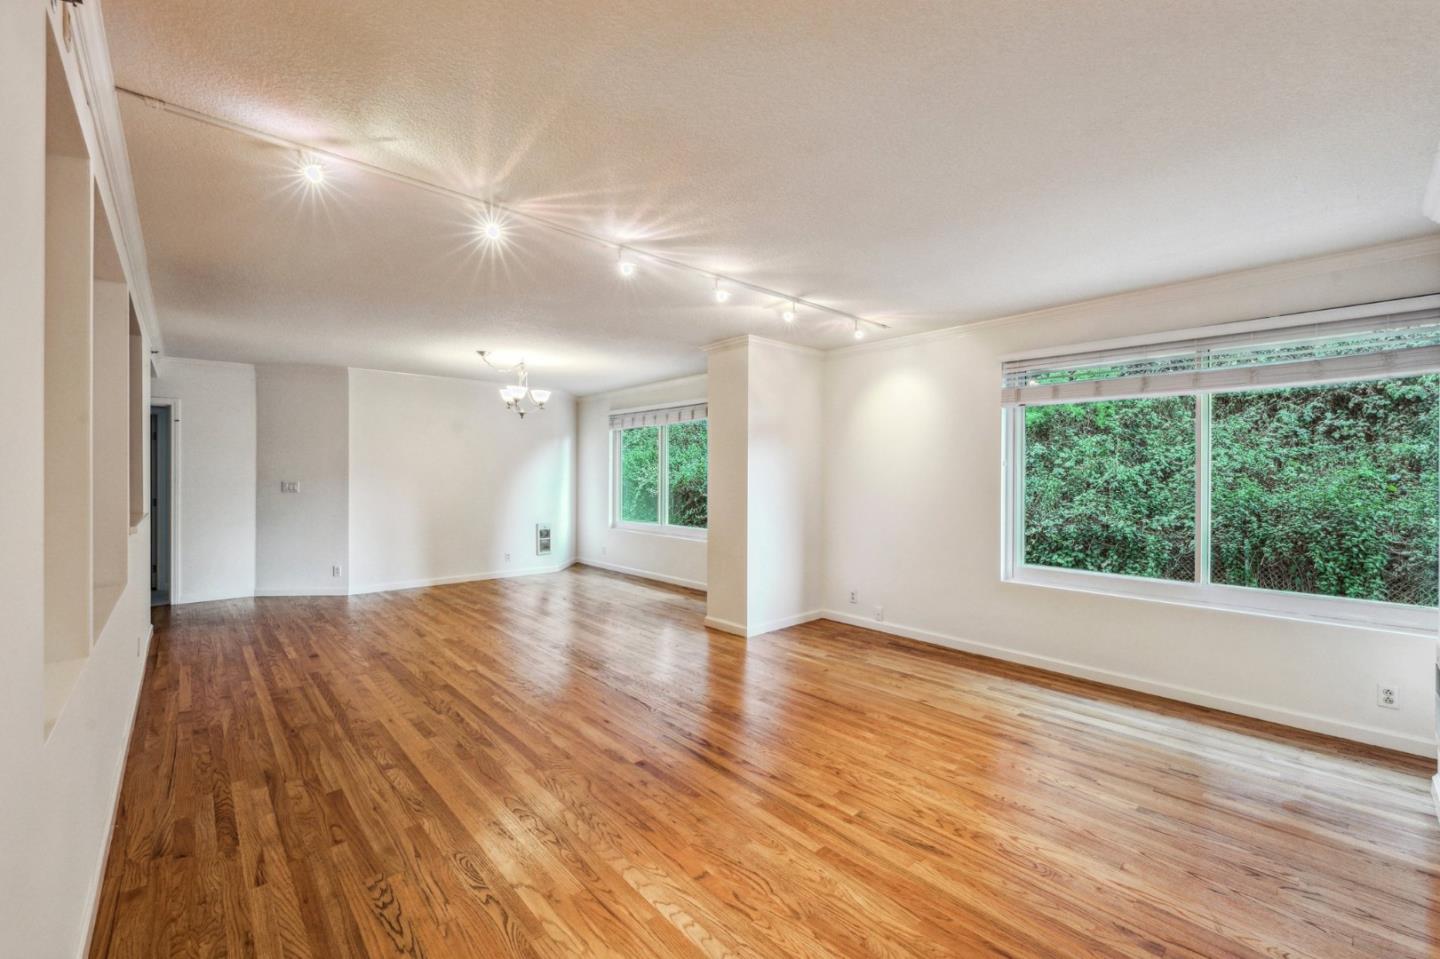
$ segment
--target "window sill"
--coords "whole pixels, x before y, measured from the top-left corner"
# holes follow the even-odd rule
[[[1433,637],[1440,622],[1440,610],[1374,601],[1281,592],[1243,587],[1155,580],[1138,577],[1024,565],[1003,578],[1005,582],[1171,604],[1298,621],[1400,633],[1428,638]]]
[[[646,524],[618,522],[612,524],[611,529],[619,531],[657,537],[679,539],[694,541],[705,541],[708,537],[708,530],[655,524]]]

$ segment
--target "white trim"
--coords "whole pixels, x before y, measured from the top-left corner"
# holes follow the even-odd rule
[[[1426,637],[1434,637],[1440,616],[1435,608],[1217,584],[1167,580],[1021,564],[1004,581],[1018,585],[1058,589],[1259,616]]]
[[[798,344],[778,340],[754,334],[741,334],[701,346],[702,350],[707,353],[715,353],[753,344],[807,355],[822,356],[826,351]]]
[[[1020,361],[1037,361],[1083,353],[1118,351],[1173,343],[1182,346],[1189,340],[1282,330],[1292,328],[1430,310],[1440,306],[1440,294],[1428,294],[1287,314],[1277,315],[1091,341],[1044,349],[1019,351],[1001,355],[998,359],[1002,364]]]
[[[1097,668],[1074,662],[888,622],[875,622],[835,610],[824,610],[821,616],[838,622],[929,644],[1032,667],[1296,728],[1417,755],[1432,756],[1436,745],[1428,739],[1361,724],[1332,719],[1314,714],[1218,694],[1126,673]]]
[[[744,638],[749,638],[744,626],[730,621],[707,615],[703,620],[704,626]]]
[[[344,587],[322,587],[310,589],[284,588],[278,589],[256,589],[253,594],[256,598],[267,597],[309,597],[338,596],[349,595],[350,591]]]
[[[617,521],[612,524],[611,529],[640,535],[698,541],[705,541],[708,537],[708,529],[687,527],[670,524],[651,524],[626,521]]]
[[[193,596],[177,596],[172,592],[171,599],[169,605],[174,606],[194,605],[194,604],[253,598],[253,591],[237,592],[224,591],[200,594]]]
[[[1440,773],[1431,778],[1431,794],[1438,822],[1440,819]]]
[[[360,595],[381,592],[397,591],[496,579],[504,579],[555,573],[567,569],[577,561],[572,559],[557,564],[529,567],[510,570],[499,570],[440,577],[394,581],[350,587],[349,595]]]
[[[105,874],[107,870],[114,832],[124,785],[124,773],[130,753],[137,717],[144,691],[148,667],[148,654],[154,631],[153,624],[147,624],[139,656],[142,663],[125,739],[125,744],[120,754],[114,781],[114,797],[109,817],[103,834],[105,838],[97,870],[90,884],[87,913],[88,921],[84,943],[79,955],[88,956],[91,950]]]
[[[705,626],[746,638],[752,638],[826,617],[827,614],[820,610],[813,610],[786,617],[782,617],[752,626],[743,625],[730,621],[707,615],[704,620]]]
[[[702,405],[706,405],[709,401],[704,397],[684,399],[659,404],[651,403],[621,408],[613,408],[608,410],[608,415],[612,416],[651,411]],[[615,392],[629,392],[628,389]],[[644,386],[631,389],[644,389]]]
[[[64,59],[71,53],[86,101],[83,112],[92,141],[92,168],[104,208],[109,216],[116,245],[139,322],[146,334],[151,350],[163,352],[163,343],[148,272],[148,263],[132,175],[102,14],[98,4],[52,4],[48,5],[57,43]],[[61,19],[70,16],[75,39],[72,52],[63,48]]]
[[[825,351],[826,358],[839,358],[855,353],[914,347],[931,340],[970,335],[1001,327],[1110,307],[1134,301],[1156,305],[1173,301],[1261,286],[1294,278],[1342,272],[1387,263],[1440,255],[1440,236],[1432,235],[1244,270],[1215,274],[1194,279],[1059,304],[1030,311],[958,323],[944,328],[861,342]]]
[[[576,560],[576,565],[582,565],[634,577],[706,592],[708,588],[706,582],[686,579],[648,570],[624,566],[583,557]]]

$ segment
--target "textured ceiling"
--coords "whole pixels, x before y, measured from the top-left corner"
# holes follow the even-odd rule
[[[273,0],[105,0],[118,83],[156,97],[496,200],[892,324],[892,334],[940,327],[1104,294],[1434,232],[1419,208],[1440,132],[1440,21],[1433,0],[984,2],[591,2],[456,0],[320,4]],[[705,280],[657,267],[622,281],[611,254],[572,238],[520,226],[500,255],[473,242],[472,215],[462,204],[353,170],[335,170],[321,193],[298,189],[288,152],[126,100],[122,101],[161,326],[172,354],[220,359],[318,362],[479,377],[475,347],[527,355],[536,383],[584,393],[703,369],[702,343],[749,331],[825,348],[851,342],[844,322],[812,314],[786,329],[772,301],[741,292],[724,308],[709,303]]]

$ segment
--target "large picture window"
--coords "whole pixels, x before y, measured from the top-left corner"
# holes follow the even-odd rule
[[[1196,337],[1178,343],[1109,348],[1006,364],[1003,388],[1007,438],[1006,577],[1013,580],[1420,631],[1435,628],[1440,536],[1440,309],[1411,309],[1381,316]]]
[[[702,407],[688,407],[681,413],[667,410],[612,418],[615,498],[614,517],[618,526],[703,536],[708,524],[708,430]]]

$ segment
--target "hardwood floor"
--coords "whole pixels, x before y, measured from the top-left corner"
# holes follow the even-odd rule
[[[1440,952],[1440,838],[1421,761],[822,621],[747,641],[702,628],[703,596],[580,567],[562,574],[359,597],[233,601],[176,608],[158,630],[128,762],[91,953],[92,957],[641,956],[1430,956]]]

